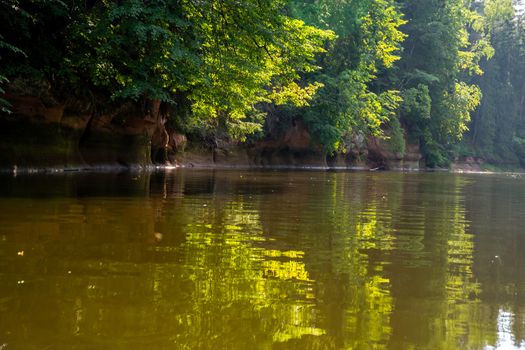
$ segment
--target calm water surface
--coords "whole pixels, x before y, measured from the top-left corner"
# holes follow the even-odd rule
[[[177,170],[169,173],[111,174],[84,174],[0,177],[0,349],[434,349],[504,349],[525,348],[525,178],[518,175],[456,175],[436,173],[411,174],[395,173],[208,171]]]

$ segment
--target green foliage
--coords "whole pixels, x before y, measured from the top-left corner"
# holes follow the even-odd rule
[[[1,4],[8,10],[1,13],[2,32],[10,38],[16,38],[15,47],[0,39],[0,49],[8,48],[12,51],[0,71],[3,77],[29,76],[48,81],[56,88],[61,85],[66,94],[79,89],[96,90],[116,101],[130,100],[147,105],[148,101],[156,100],[173,105],[177,109],[191,108],[191,115],[185,114],[184,123],[209,131],[223,128],[233,136],[241,139],[260,128],[263,103],[307,105],[321,84],[316,82],[301,83],[301,76],[319,69],[314,60],[324,49],[325,41],[335,38],[333,32],[315,28],[286,15],[282,1],[223,1],[209,0],[198,2],[184,0],[167,2],[158,0],[146,2],[137,0],[76,2],[72,1],[47,0],[38,2],[31,0],[10,0]],[[26,62],[19,62],[13,55],[18,49],[28,53]]]
[[[10,107],[11,107],[10,103],[6,100],[5,99],[0,97],[0,112],[7,113],[11,113]],[[1,86],[3,84],[7,83],[8,81],[9,80],[5,77],[1,75],[0,76],[0,95],[4,94],[5,91],[4,90]]]
[[[357,1],[326,1],[312,3],[291,2],[292,11],[313,25],[334,29],[338,37],[325,56],[320,59],[319,65],[324,68],[321,72],[308,75],[307,79],[324,84],[308,108],[292,113],[293,117],[301,115],[314,135],[327,152],[345,151],[347,147],[343,140],[351,138],[351,134],[371,134],[378,135],[382,133],[381,127],[394,113],[400,100],[398,92],[393,89],[372,88],[372,82],[376,79],[378,74],[391,67],[399,57],[396,53],[405,36],[398,28],[405,23],[393,1],[381,0]]]
[[[405,143],[405,139],[404,130],[401,125],[398,118],[390,118],[389,123],[388,121],[389,135],[388,140],[389,150],[399,156],[404,156],[406,147]]]
[[[400,109],[400,120],[407,129],[409,139],[420,142],[428,166],[445,166],[450,158],[453,150],[469,127],[470,115],[480,103],[481,95],[479,87],[466,81],[472,80],[469,76],[483,74],[478,62],[494,53],[487,40],[483,19],[462,0],[449,0],[445,1],[429,0],[420,1],[410,0],[402,0],[402,7],[409,21],[403,28],[409,36],[404,44],[404,49],[398,72],[393,80],[400,88],[404,101]]]
[[[20,57],[27,57],[23,51],[17,47],[5,41],[4,40],[4,36],[0,33],[0,59],[2,58],[7,54],[12,54],[17,55]],[[16,2],[11,2],[8,1],[0,3],[0,9],[4,14],[0,19],[8,20],[5,15],[12,11],[18,11],[24,13],[26,16],[26,12],[16,7]],[[7,114],[12,113],[10,109],[11,105],[6,99],[0,97],[0,112],[7,113]],[[2,86],[9,83],[9,79],[0,71],[0,95],[2,95],[6,92]]]
[[[483,3],[483,16],[485,19],[488,26],[492,29],[494,29],[494,26],[499,22],[503,21],[510,20],[514,17],[515,13],[514,7],[513,0],[485,0]]]
[[[523,118],[525,107],[525,60],[523,18],[515,17],[512,0],[465,1],[461,0],[319,0],[314,1],[278,0],[209,0],[141,1],[5,0],[0,3],[0,95],[10,81],[35,81],[50,88],[54,96],[64,99],[71,95],[88,96],[102,105],[133,102],[146,112],[152,101],[160,101],[171,116],[170,125],[210,140],[221,137],[245,141],[248,135],[261,134],[264,124],[268,133],[285,129],[293,120],[302,119],[317,142],[329,153],[347,151],[355,135],[388,137],[395,152],[404,153],[404,135],[412,143],[419,143],[429,166],[442,166],[448,163],[466,133],[465,145],[478,155],[501,160],[515,160],[522,155],[520,141],[525,135]],[[9,112],[7,100],[0,98],[0,111]]]
[[[469,85],[463,82],[460,82],[455,84],[451,92],[445,91],[444,96],[444,102],[443,107],[447,109],[442,112],[448,114],[449,117],[444,119],[441,125],[442,129],[440,133],[450,138],[451,142],[460,141],[464,133],[468,128],[467,126],[470,121],[470,112],[474,110],[479,104],[481,99],[481,91],[477,85]]]
[[[421,132],[420,127],[426,123],[430,119],[431,113],[431,103],[432,101],[429,93],[429,89],[428,85],[423,84],[419,84],[415,87],[409,88],[403,91],[403,101],[400,107],[400,111],[404,118],[404,122],[408,125],[410,130],[417,134]]]
[[[69,38],[67,34],[67,27],[75,20],[78,13],[78,8],[73,1],[49,0],[36,1],[32,0],[5,0],[0,3],[0,48],[2,64],[0,68],[0,74],[10,78],[20,76],[44,79],[55,82],[60,74],[64,57],[67,56]]]
[[[191,23],[181,15],[183,7],[177,2],[154,1],[145,3],[138,0],[128,0],[118,3],[110,2],[101,4],[82,16],[81,20],[72,27],[73,47],[74,54],[67,62],[79,75],[88,77],[94,85],[107,89],[113,99],[131,99],[136,101],[141,98],[156,99],[166,102],[173,102],[173,93],[187,89],[198,69],[199,62],[196,53],[196,43],[191,41]]]
[[[301,74],[318,69],[313,63],[317,53],[323,52],[324,41],[334,38],[333,33],[305,25],[302,21],[285,16],[282,11],[283,3],[273,1],[220,1],[210,0],[197,3],[190,1],[177,1],[173,2],[155,1],[146,3],[136,0],[130,0],[119,3],[104,3],[86,14],[74,28],[75,55],[70,61],[72,69],[89,78],[94,85],[107,89],[114,99],[158,100],[183,107],[177,96],[184,93],[193,113],[185,122],[203,130],[204,133],[226,132],[231,136],[242,140],[245,136],[260,129],[261,119],[260,103],[289,103],[305,106],[321,85],[315,82],[304,85],[297,84]]]
[[[515,16],[512,2],[501,0],[486,1],[480,11],[485,14],[486,24],[490,32],[490,38],[495,51],[494,57],[489,61],[483,62],[484,75],[477,80],[483,92],[483,99],[479,109],[472,117],[471,129],[467,136],[467,140],[472,147],[476,155],[483,157],[494,163],[503,164],[523,162],[523,155],[520,141],[523,136],[525,129],[523,124],[525,87],[524,81],[525,71],[525,39],[523,17]]]
[[[445,147],[441,144],[436,141],[430,129],[425,129],[423,134],[421,138],[422,150],[425,157],[426,165],[431,168],[440,167],[444,167],[448,165],[449,161],[449,156]]]
[[[209,1],[204,3],[194,4],[189,1],[187,10],[195,24],[197,37],[201,44],[202,74],[198,79],[198,83],[191,89],[190,96],[194,117],[202,121],[208,121],[209,128],[225,127],[230,134],[242,135],[244,130],[252,132],[260,128],[260,119],[249,116],[260,116],[260,105],[266,103],[306,105],[321,85],[317,81],[301,85],[297,82],[302,74],[317,70],[314,60],[317,54],[323,52],[324,41],[333,39],[333,33],[308,26],[302,21],[285,16],[282,12],[282,3],[278,1],[245,1],[241,3],[234,1]]]
[[[517,136],[514,136],[513,140],[513,147],[516,154],[519,158],[519,161],[521,166],[525,166],[525,138]]]

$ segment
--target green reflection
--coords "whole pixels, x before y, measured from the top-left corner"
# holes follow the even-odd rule
[[[516,178],[467,176],[443,174],[200,171],[177,171],[170,173],[136,174],[100,174],[45,178],[10,178],[0,204],[0,343],[8,348],[119,349],[389,349],[481,349],[507,342],[518,344],[524,340],[525,301],[524,244],[519,224],[525,205],[521,200],[523,182]]]

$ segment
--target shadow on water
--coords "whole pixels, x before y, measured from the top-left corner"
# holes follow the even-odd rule
[[[0,197],[24,197],[28,198],[63,197],[104,197],[139,196],[147,194],[150,174],[146,172],[126,172],[114,173],[81,172],[77,173],[37,174],[23,174],[16,176],[12,176],[4,174],[0,174],[0,180],[2,184],[0,187]]]
[[[283,186],[279,181],[265,175],[274,173],[273,171],[257,172],[258,176],[252,176],[251,172],[204,170],[192,171],[189,177],[186,170],[168,171],[154,171],[133,172],[125,171],[116,173],[106,172],[88,172],[45,174],[25,174],[14,176],[7,174],[0,174],[0,197],[29,197],[34,198],[45,197],[137,197],[161,194],[170,195],[180,194],[185,195],[206,195],[238,193],[248,195],[276,193],[282,191]]]

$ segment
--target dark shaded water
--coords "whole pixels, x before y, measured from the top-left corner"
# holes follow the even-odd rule
[[[138,174],[80,174],[0,178],[0,349],[484,349],[525,347],[525,178],[513,175],[479,175],[318,172],[195,171],[179,170],[168,173]]]

